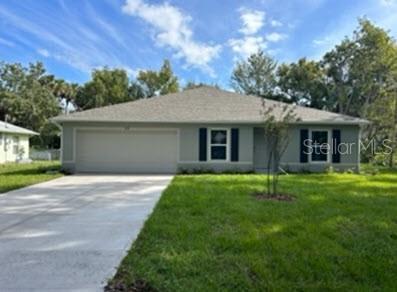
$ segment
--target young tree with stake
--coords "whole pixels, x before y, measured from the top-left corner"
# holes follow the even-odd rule
[[[267,195],[276,196],[278,191],[278,186],[279,172],[281,168],[280,165],[281,158],[287,148],[289,141],[289,132],[290,124],[299,120],[296,116],[295,111],[295,107],[291,105],[286,105],[279,103],[273,103],[269,106],[267,105],[267,101],[263,98],[262,109],[264,134],[267,142],[267,154],[268,159],[267,164]]]

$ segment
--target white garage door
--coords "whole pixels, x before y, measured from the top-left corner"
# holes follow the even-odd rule
[[[76,170],[79,172],[98,172],[131,173],[175,173],[177,169],[177,134],[176,130],[131,130],[128,131],[111,129],[107,130],[85,130],[79,129],[76,133]]]

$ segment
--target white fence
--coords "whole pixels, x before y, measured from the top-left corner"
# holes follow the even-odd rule
[[[59,160],[60,158],[60,150],[58,149],[40,150],[38,150],[30,149],[29,158],[33,160],[50,160],[48,161],[55,160]]]

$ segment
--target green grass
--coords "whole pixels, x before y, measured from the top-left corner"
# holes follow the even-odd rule
[[[12,190],[24,187],[30,185],[49,180],[62,176],[62,174],[58,172],[54,173],[45,173],[48,171],[53,170],[58,171],[60,168],[60,162],[33,162],[29,164],[18,164],[14,163],[0,164],[0,193],[6,192]]]
[[[163,195],[130,251],[123,261],[115,277],[111,282],[128,286],[137,281],[144,282],[158,291],[221,291],[316,290],[395,291],[397,287],[397,172],[383,171],[377,175],[333,174],[288,175],[281,178],[281,191],[296,196],[294,202],[258,201],[250,194],[263,189],[265,177],[261,175],[211,175],[177,176]]]

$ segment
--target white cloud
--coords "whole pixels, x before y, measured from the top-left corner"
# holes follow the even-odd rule
[[[243,23],[242,27],[239,31],[243,34],[247,35],[251,35],[256,33],[263,27],[265,18],[265,13],[262,11],[255,10],[251,10],[244,8],[240,8],[240,14],[241,12],[240,18]]]
[[[141,0],[127,0],[122,9],[124,13],[139,17],[148,23],[156,30],[155,35],[155,40],[159,46],[170,47],[176,51],[176,57],[185,59],[187,65],[193,66],[204,70],[209,73],[213,73],[208,64],[216,57],[217,57],[221,49],[221,45],[210,45],[198,42],[193,40],[193,33],[190,27],[191,17],[185,14],[177,7],[173,6],[166,2],[162,4],[150,4],[146,3]]]
[[[397,1],[395,0],[380,0],[381,5],[386,6],[394,6],[392,5],[396,4]]]
[[[15,43],[11,41],[7,40],[3,38],[0,38],[0,45],[4,45],[10,47],[14,47],[15,45]]]
[[[283,40],[286,39],[287,36],[284,34],[273,32],[266,35],[266,40],[270,42],[278,42]]]
[[[271,20],[270,23],[271,26],[274,27],[280,27],[284,24],[282,22],[275,20]]]
[[[42,39],[60,46],[66,47],[70,45],[61,39],[61,37],[54,34],[49,31],[47,27],[42,27],[33,22],[30,21],[25,18],[20,17],[3,8],[0,5],[0,14],[3,18],[8,20],[21,30],[31,33]]]
[[[252,54],[253,54],[259,51],[257,50],[262,50],[266,49],[267,45],[263,37],[257,36],[247,36],[241,39],[230,39],[228,43],[231,47],[233,51],[241,57],[246,58]]]
[[[246,8],[241,8],[238,10],[240,13],[240,18],[242,22],[242,26],[238,31],[243,35],[239,38],[233,38],[228,40],[228,44],[236,55],[241,58],[246,58],[253,54],[257,53],[260,49],[261,51],[267,50],[269,42],[275,43],[283,40],[288,36],[285,34],[275,32],[271,32],[263,36],[259,33],[261,29],[265,23],[265,12],[256,10],[250,10]],[[272,19],[269,23],[272,27],[277,27],[282,26],[282,23],[276,20]],[[272,48],[272,52],[276,52],[276,48]]]
[[[122,36],[113,25],[104,19],[97,13],[92,5],[88,2],[86,4],[87,11],[90,18],[93,21],[111,38],[114,40],[125,49],[129,49],[128,45],[127,45]]]
[[[50,58],[50,54],[48,50],[43,48],[39,48],[41,49],[37,49],[37,53],[43,56],[44,57],[48,58],[49,56]]]
[[[95,68],[106,66],[121,68],[127,63],[123,57],[117,52],[121,51],[118,42],[111,42],[105,37],[110,34],[110,30],[106,33],[97,33],[94,26],[86,26],[90,23],[82,23],[79,18],[69,14],[56,18],[47,15],[43,16],[39,11],[30,13],[29,17],[21,17],[0,5],[0,17],[12,25],[15,32],[13,36],[17,41],[25,45],[43,56],[59,61],[88,74]],[[51,52],[43,48],[37,49],[37,42],[48,44],[51,48]],[[37,41],[30,41],[26,34],[33,36]],[[98,21],[93,21],[96,25]],[[99,28],[104,28],[100,24]]]
[[[287,38],[287,35],[285,34],[275,32],[271,32],[263,36],[259,35],[260,29],[264,26],[265,20],[265,12],[256,10],[249,10],[246,8],[239,8],[240,18],[242,22],[242,28],[238,30],[243,36],[240,38],[235,38],[229,39],[228,44],[232,49],[233,52],[239,57],[246,58],[253,54],[257,53],[260,50],[266,50],[270,42],[275,43],[283,40]],[[282,26],[282,23],[274,19],[269,22],[272,27]]]
[[[264,24],[265,16],[265,12],[256,10],[252,10],[245,8],[241,8],[238,10],[240,13],[240,19],[242,22],[242,26],[239,30],[240,33],[245,35],[240,38],[233,38],[228,40],[228,44],[236,55],[241,58],[246,58],[253,54],[258,52],[259,50],[263,50],[267,48],[267,44],[265,39],[257,34]]]

